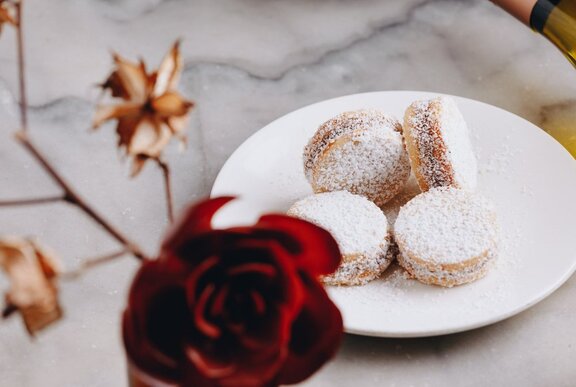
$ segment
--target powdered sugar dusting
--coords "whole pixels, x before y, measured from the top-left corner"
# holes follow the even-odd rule
[[[418,185],[414,176],[410,176],[410,177],[406,184],[403,188],[401,192],[383,206],[382,209],[386,216],[391,229],[392,231],[401,207],[408,203],[412,199],[416,196],[421,193],[421,191]]]
[[[479,169],[479,174],[484,175],[488,174],[495,175],[506,175],[510,173],[510,169],[511,161],[518,152],[519,150],[507,143],[501,144],[497,150],[492,150],[489,155],[486,155],[486,159]]]
[[[410,164],[401,133],[400,123],[394,118],[377,110],[360,110],[360,111],[344,113],[322,125],[306,147],[304,153],[306,176],[311,183],[315,192],[326,192],[344,190],[367,197],[378,205],[383,205],[401,190],[410,174]]]
[[[446,97],[440,97],[435,102],[439,104],[440,120],[440,126],[447,151],[447,156],[452,166],[454,177],[456,187],[466,189],[475,189],[477,185],[477,162],[470,138],[469,130],[465,121],[453,98]]]
[[[426,182],[424,189],[443,186],[453,186],[466,189],[474,189],[477,184],[477,163],[472,146],[467,125],[454,100],[448,97],[439,97],[431,100],[417,101],[411,104],[406,113],[404,130],[407,137],[412,141],[414,146],[408,148],[412,164],[420,177]]]
[[[399,254],[399,250],[394,237],[394,226],[401,207],[403,206],[416,196],[421,193],[421,191],[413,175],[412,174],[401,192],[383,206],[382,209],[388,220],[390,231],[390,241],[387,255],[387,259],[391,261],[395,260]]]
[[[395,235],[402,250],[406,249],[410,254],[426,261],[442,264],[459,263],[485,254],[494,249],[497,241],[497,229],[495,212],[490,203],[473,193],[453,188],[436,188],[416,197],[401,209],[395,225]]]
[[[344,261],[337,273],[326,281],[327,283],[340,284],[364,283],[376,277],[388,266],[389,262],[386,258],[386,254],[388,247],[388,223],[385,215],[376,205],[365,198],[345,191],[338,191],[313,195],[299,201],[290,208],[288,215],[309,221],[325,229],[331,233],[337,242],[344,257]]]
[[[355,111],[344,112],[322,124],[318,129],[307,145],[304,150],[304,167],[306,177],[311,181],[311,172],[317,159],[327,146],[332,143],[340,136],[347,133],[351,133],[360,129],[373,129],[385,127],[389,128],[400,133],[402,130],[400,123],[395,118],[376,109],[363,109]]]

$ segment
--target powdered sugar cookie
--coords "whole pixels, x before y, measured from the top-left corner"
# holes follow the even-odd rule
[[[385,215],[375,204],[363,197],[344,191],[337,191],[312,195],[297,202],[288,210],[288,215],[303,219],[324,228],[331,233],[339,245],[343,258],[341,265],[334,274],[322,278],[323,282],[329,285],[362,285],[378,277],[389,265],[391,260],[387,259],[388,239],[388,223]]]
[[[441,97],[430,100],[418,101],[411,104],[405,114],[403,131],[412,167],[420,187],[424,192],[433,187],[450,186],[471,190],[476,187],[477,177],[477,162],[472,147],[467,126],[454,100],[448,97]]]
[[[355,111],[343,113],[321,125],[304,150],[304,167],[306,176],[315,193],[344,190],[367,197],[380,207],[401,191],[410,174],[410,164],[401,132],[401,125],[395,118],[380,111],[372,109]]]
[[[400,252],[397,260],[409,273],[421,282],[449,287],[474,281],[484,276],[497,253],[498,241],[498,229],[496,215],[490,204],[482,198],[471,192],[451,187],[441,187],[432,189],[414,198],[401,209],[395,224],[394,233]]]

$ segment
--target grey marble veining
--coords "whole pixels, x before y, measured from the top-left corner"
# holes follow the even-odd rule
[[[268,122],[299,107],[328,98],[365,91],[405,89],[438,91],[477,99],[505,108],[547,128],[573,116],[576,105],[576,72],[554,47],[484,0],[163,0],[26,1],[26,30],[32,136],[76,188],[107,217],[153,254],[166,226],[163,192],[159,171],[149,164],[138,179],[127,180],[128,166],[119,159],[112,124],[90,133],[90,120],[97,94],[93,86],[110,70],[110,49],[132,58],[142,55],[150,65],[156,65],[174,39],[182,36],[186,65],[182,81],[182,93],[198,102],[189,126],[189,149],[180,154],[174,144],[166,155],[173,166],[177,207],[207,195],[219,169],[239,144]],[[576,384],[576,281],[572,279],[551,297],[530,310],[499,324],[465,333],[428,339],[394,340],[347,336],[337,358],[305,384],[312,386],[486,386],[572,386]],[[125,386],[125,366],[119,332],[119,319],[129,281],[138,264],[128,258],[90,272],[82,280],[61,285],[66,318],[31,342],[16,317],[0,324],[0,386]],[[36,235],[61,253],[67,266],[72,267],[84,258],[112,251],[117,247],[95,224],[64,203],[0,211],[0,233]],[[0,198],[31,197],[57,193],[58,189],[10,138],[17,124],[14,34],[7,28],[0,40]]]

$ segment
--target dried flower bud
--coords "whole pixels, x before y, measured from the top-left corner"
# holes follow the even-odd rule
[[[163,60],[157,72],[148,73],[144,62],[135,63],[125,60],[118,55],[114,55],[115,69],[101,86],[104,90],[109,90],[112,96],[124,100],[116,105],[98,106],[93,123],[95,129],[108,120],[118,120],[116,129],[119,139],[118,146],[123,149],[133,160],[132,176],[137,175],[148,159],[159,159],[162,152],[173,136],[177,137],[184,143],[185,139],[182,133],[186,125],[187,115],[194,105],[191,101],[186,100],[176,89],[182,67],[182,61],[179,50],[179,42],[176,42],[171,50]]]

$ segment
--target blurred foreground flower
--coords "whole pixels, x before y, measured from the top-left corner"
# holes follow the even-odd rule
[[[55,281],[55,277],[59,271],[59,263],[53,253],[39,246],[36,242],[16,237],[5,237],[0,239],[0,266],[5,271],[11,282],[11,286],[5,297],[7,306],[4,311],[4,318],[15,310],[21,313],[28,332],[32,335],[58,319],[63,315],[58,300],[58,292]]]
[[[334,355],[339,345],[343,329],[341,315],[318,281],[318,276],[332,273],[338,266],[341,259],[337,244],[327,231],[301,220],[281,215],[265,215],[253,226],[218,230],[211,227],[212,216],[232,198],[219,198],[206,201],[190,208],[165,241],[158,260],[145,262],[134,279],[123,321],[124,340],[133,375],[140,381],[159,380],[170,385],[193,386],[271,386],[297,383],[309,377]]]
[[[6,0],[0,0],[0,32],[2,31],[4,24],[16,25],[17,23],[15,17],[13,16],[15,12],[14,7],[14,3]]]
[[[171,138],[175,136],[184,142],[186,137],[182,133],[185,127],[188,113],[195,104],[185,99],[176,90],[177,85],[182,67],[182,61],[179,49],[179,42],[176,42],[170,52],[166,55],[157,71],[148,73],[144,62],[136,63],[125,60],[118,55],[114,55],[114,61],[116,68],[102,85],[103,89],[110,90],[113,97],[121,98],[124,102],[114,105],[103,105],[98,107],[94,118],[93,127],[97,128],[107,121],[113,119],[117,120],[116,130],[119,138],[118,146],[124,148],[127,155],[133,158],[132,176],[137,175],[141,170],[148,159],[158,159]]]

